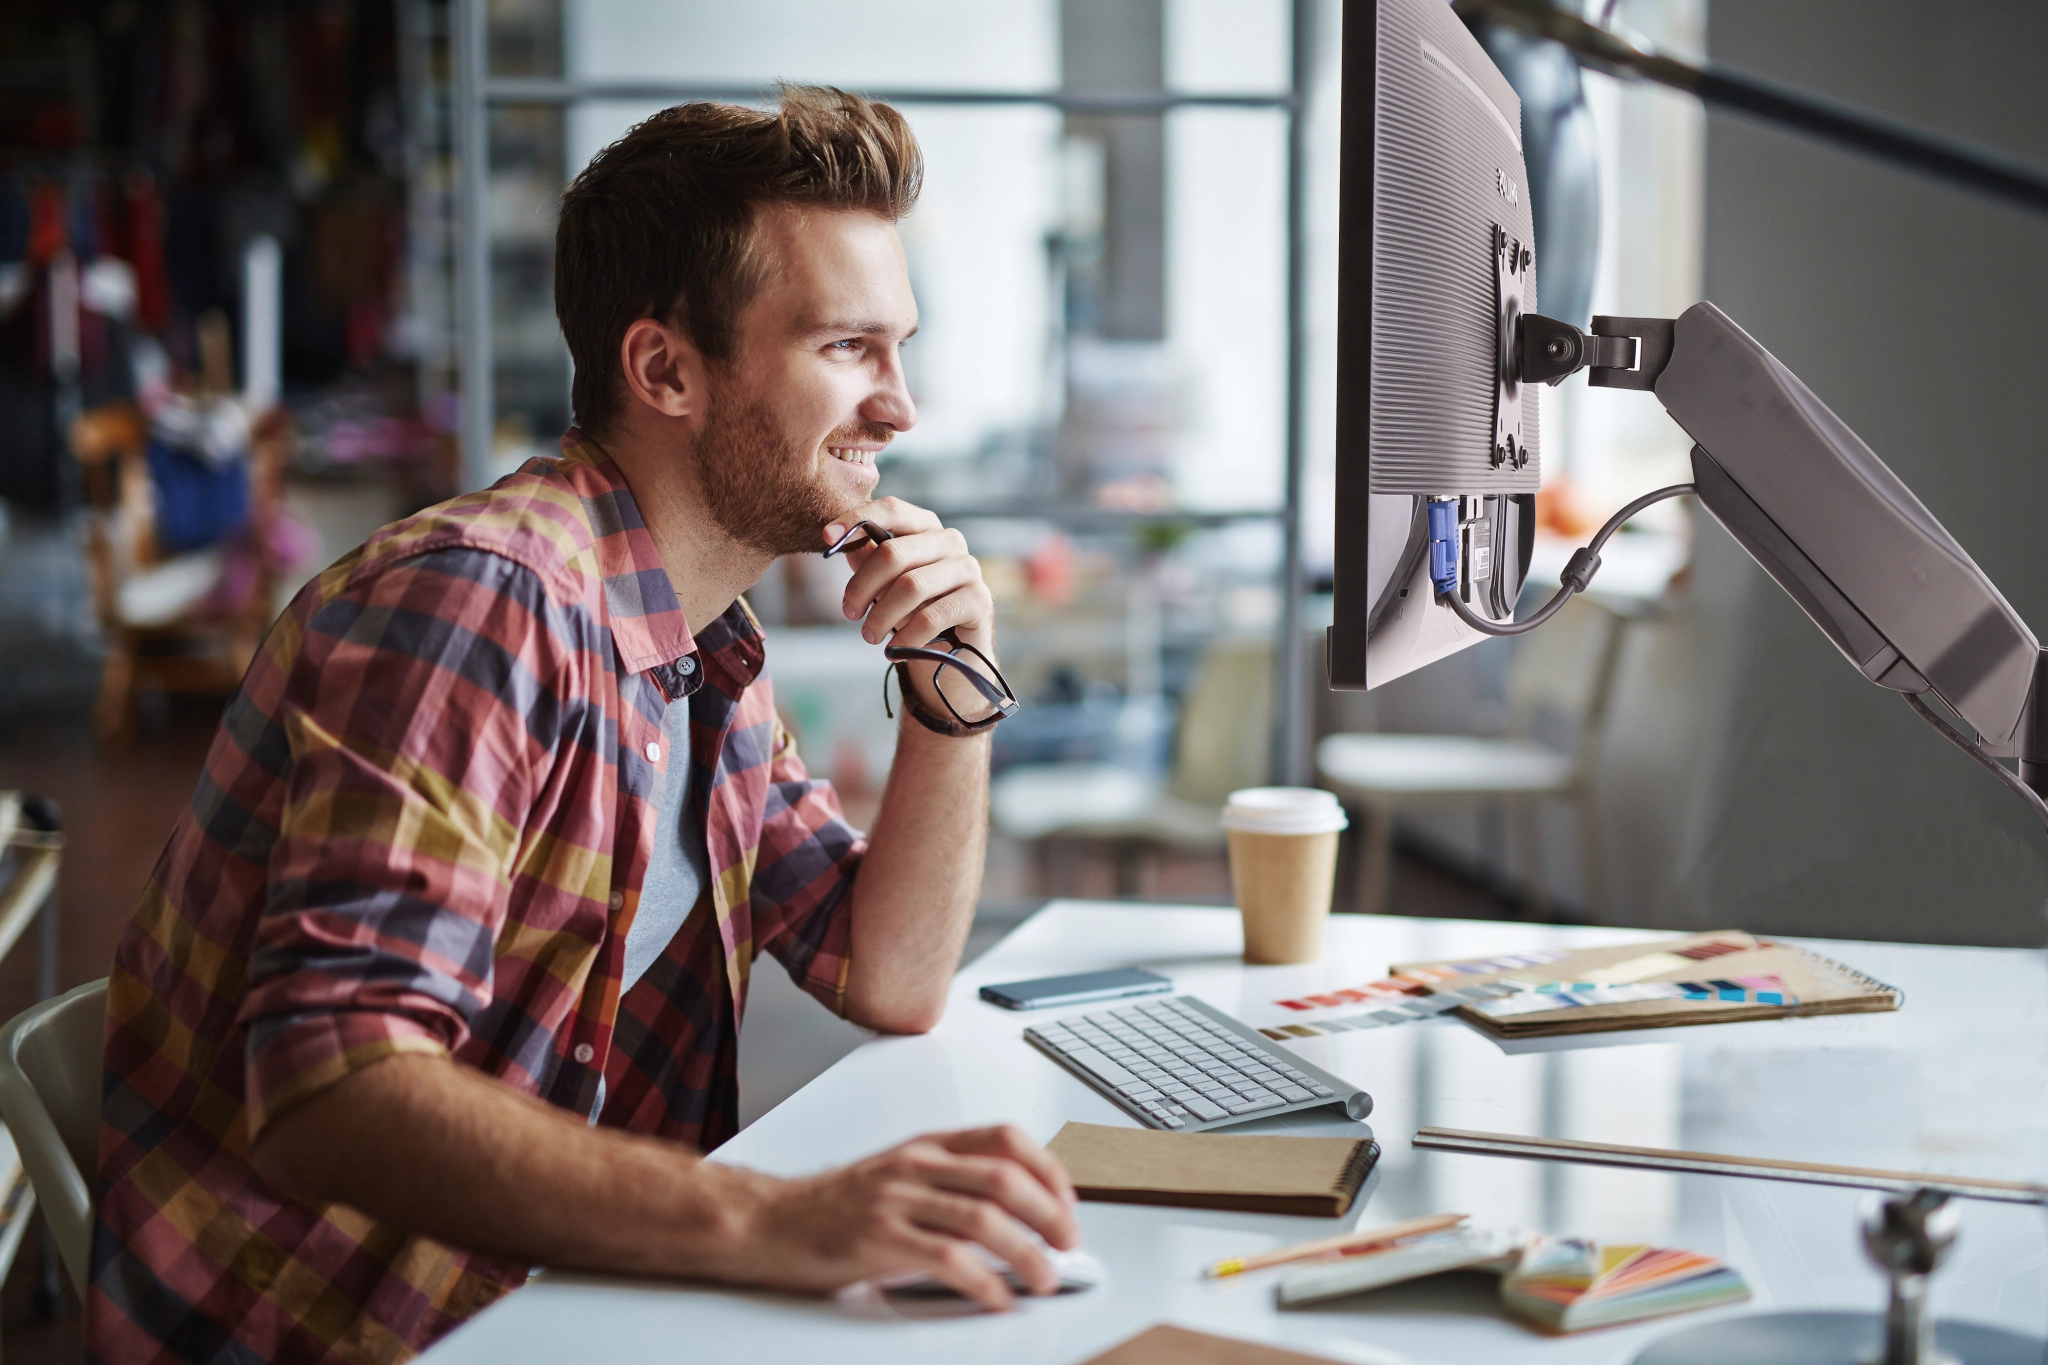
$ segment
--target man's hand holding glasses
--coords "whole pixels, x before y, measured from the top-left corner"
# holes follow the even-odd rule
[[[960,532],[943,526],[935,514],[894,498],[882,498],[825,528],[825,557],[845,553],[854,570],[841,603],[847,618],[862,621],[862,637],[884,647],[912,716],[930,730],[962,737],[984,731],[1019,708],[1014,695],[994,662],[993,599]]]

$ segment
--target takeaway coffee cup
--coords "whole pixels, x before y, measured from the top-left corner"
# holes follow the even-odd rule
[[[1267,787],[1232,792],[1221,819],[1228,835],[1233,888],[1243,921],[1245,962],[1273,964],[1310,962],[1320,957],[1325,922],[1330,911],[1339,834],[1349,822],[1334,794],[1311,788]]]

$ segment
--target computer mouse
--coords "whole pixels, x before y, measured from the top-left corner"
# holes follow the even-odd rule
[[[1106,1270],[1099,1258],[1084,1248],[1064,1251],[1047,1249],[1046,1254],[1059,1278],[1058,1295],[1081,1292],[1098,1287],[1106,1281]],[[882,1287],[891,1298],[926,1299],[962,1298],[955,1290],[922,1273],[905,1279],[887,1282]],[[1006,1263],[997,1261],[991,1254],[989,1259],[994,1269],[1020,1297],[1032,1297],[1021,1277]]]
[[[1098,1287],[1106,1281],[1106,1268],[1097,1256],[1082,1247],[1066,1251],[1048,1250],[1048,1257],[1059,1276],[1059,1294],[1077,1292]],[[1002,1271],[1006,1280],[1022,1293],[1022,1286],[1008,1266],[1003,1266]]]

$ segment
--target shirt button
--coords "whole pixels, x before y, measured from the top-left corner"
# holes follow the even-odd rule
[[[645,748],[645,753],[648,761],[658,763],[661,758],[661,747],[659,743],[650,741]]]
[[[579,1064],[589,1064],[594,1057],[595,1053],[594,1047],[588,1043],[580,1043],[574,1048],[573,1053],[574,1060]]]
[[[697,663],[693,656],[684,656],[678,660],[676,666],[679,673],[686,677],[692,675],[696,671]]]
[[[622,909],[625,902],[625,897],[622,891],[614,890],[609,897],[609,908],[615,911]]]

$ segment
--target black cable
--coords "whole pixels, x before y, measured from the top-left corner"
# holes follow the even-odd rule
[[[1946,738],[2027,801],[2044,823],[2048,826],[2048,801],[2008,770],[1974,740],[1952,726],[1924,702],[1919,694],[1905,693],[1904,697],[1917,714]]]
[[[1629,503],[1609,518],[1587,545],[1574,553],[1562,575],[1563,583],[1556,595],[1528,618],[1520,621],[1493,622],[1478,614],[1455,591],[1439,595],[1466,625],[1482,633],[1495,636],[1517,636],[1528,632],[1547,622],[1573,594],[1585,590],[1600,566],[1600,549],[1621,526],[1644,508],[1662,500],[1693,493],[1696,487],[1690,483],[1665,487],[1644,495]]]

